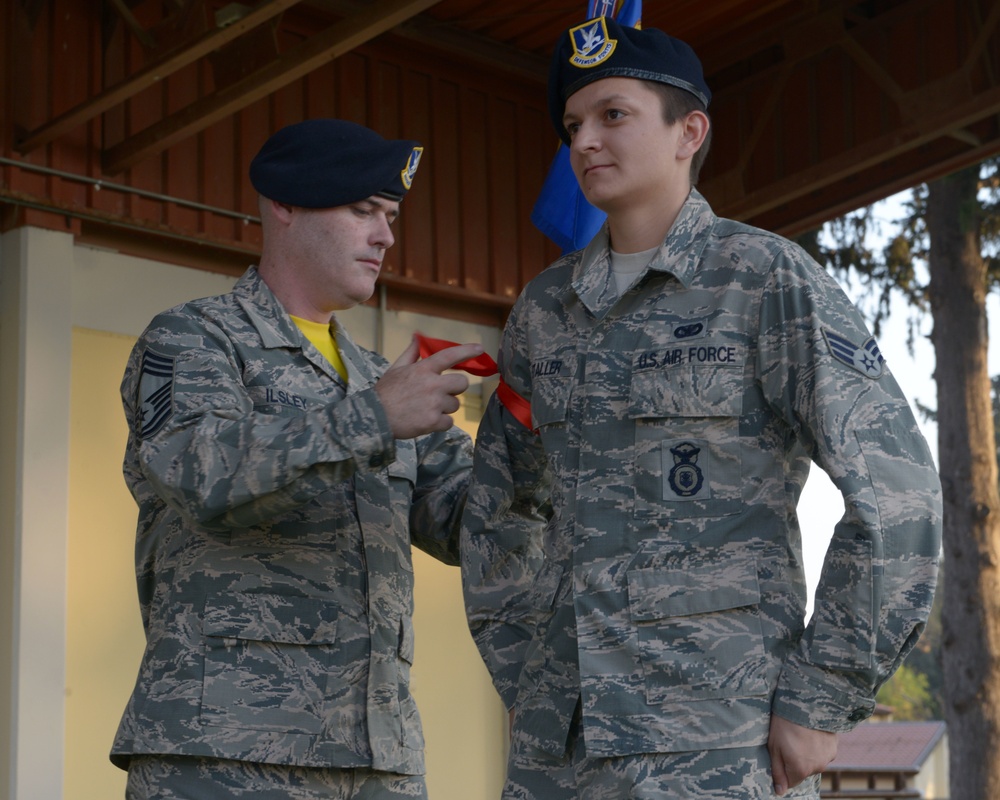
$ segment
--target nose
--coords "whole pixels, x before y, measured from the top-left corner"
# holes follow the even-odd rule
[[[587,124],[582,122],[577,125],[575,132],[572,137],[570,146],[571,150],[579,152],[588,152],[596,150],[600,148],[600,139],[598,135],[597,126]]]
[[[385,215],[378,215],[379,222],[372,234],[372,244],[384,250],[390,248],[395,241],[389,221]]]

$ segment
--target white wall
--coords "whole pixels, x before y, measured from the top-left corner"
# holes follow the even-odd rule
[[[189,299],[227,291],[235,279],[75,245],[70,235],[23,227],[0,237],[0,525],[0,763],[0,796],[15,800],[104,800],[121,796],[125,776],[106,761],[112,734],[129,692],[141,649],[141,634],[131,566],[131,540],[136,512],[122,482],[120,469],[124,431],[117,391],[128,348],[155,313]],[[417,660],[412,676],[428,739],[428,783],[434,800],[496,798],[503,776],[504,714],[464,625],[458,571],[416,554]],[[440,338],[482,341],[488,352],[496,352],[499,333],[493,329],[412,314],[384,313],[367,305],[338,316],[359,343],[372,348],[381,340],[390,359],[403,350],[415,329]],[[479,397],[472,391],[467,414],[456,415],[463,427],[474,426]]]
[[[55,232],[19,228],[3,236],[0,246],[0,287],[3,323],[0,328],[3,390],[0,406],[3,430],[0,454],[3,506],[0,512],[0,538],[4,552],[2,612],[4,619],[3,657],[5,750],[0,779],[10,800],[44,800],[61,797],[62,779],[65,661],[66,553],[68,473],[67,461],[69,406],[71,277],[73,264],[72,238]]]

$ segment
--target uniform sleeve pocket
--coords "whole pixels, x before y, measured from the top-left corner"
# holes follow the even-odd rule
[[[817,597],[813,618],[815,625],[812,637],[811,658],[815,664],[833,668],[853,670],[867,670],[872,667],[875,647],[874,608],[874,591],[872,569],[872,543],[865,538],[845,539],[834,538],[828,548],[820,583],[825,589],[822,597]]]
[[[629,610],[637,635],[640,660],[644,671],[648,703],[657,704],[679,699],[700,699],[759,696],[767,693],[766,661],[759,615],[760,593],[755,562],[751,559],[736,559],[701,567],[639,569],[628,572]]]
[[[331,603],[302,597],[267,594],[234,594],[209,597],[204,614],[205,665],[201,717],[205,724],[223,727],[295,733],[318,733],[322,726],[322,708],[336,630],[336,611]]]

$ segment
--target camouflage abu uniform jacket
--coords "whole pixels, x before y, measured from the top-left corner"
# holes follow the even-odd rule
[[[354,344],[339,326],[336,337],[350,378],[347,390],[331,366],[305,339],[252,268],[229,294],[192,302],[158,316],[135,345],[121,389],[130,432],[124,467],[126,480],[139,506],[136,561],[140,605],[147,641],[137,681],[113,746],[112,761],[126,768],[130,754],[183,754],[320,767],[365,767],[413,775],[424,771],[423,740],[418,714],[407,685],[413,651],[411,541],[447,563],[457,563],[458,526],[469,478],[472,442],[459,430],[395,442],[373,387],[387,363]]]
[[[766,742],[771,711],[803,726],[844,731],[872,713],[876,691],[914,644],[930,611],[940,544],[940,485],[929,453],[908,406],[856,310],[832,279],[796,246],[777,236],[717,217],[694,190],[657,256],[619,300],[611,273],[606,227],[586,249],[561,259],[526,286],[507,323],[500,354],[501,376],[530,403],[536,434],[521,425],[493,398],[480,430],[462,536],[463,575],[470,626],[505,704],[516,709],[512,756],[531,748],[562,756],[578,698],[588,757],[752,746]],[[845,497],[846,510],[829,547],[811,624],[804,629],[806,594],[796,505],[812,458],[829,474]]]

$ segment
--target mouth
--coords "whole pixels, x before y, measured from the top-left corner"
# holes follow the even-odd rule
[[[609,168],[610,165],[602,164],[592,165],[585,168],[583,172],[583,176],[590,176],[594,174],[598,173]]]

